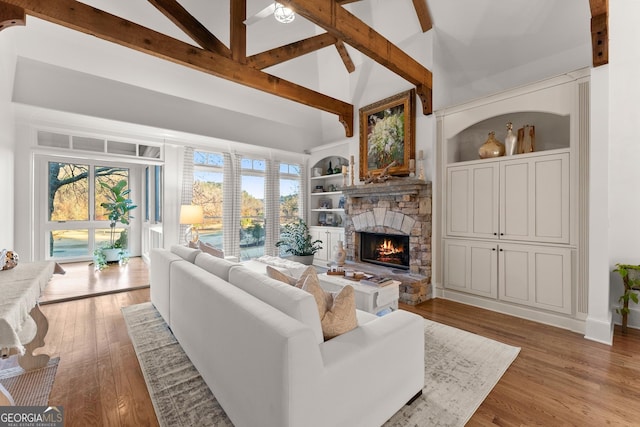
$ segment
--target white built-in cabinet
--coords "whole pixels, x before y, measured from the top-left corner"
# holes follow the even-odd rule
[[[327,266],[328,262],[333,261],[335,257],[335,250],[340,240],[344,242],[345,236],[344,228],[335,227],[309,226],[309,232],[313,240],[318,240],[322,241],[322,249],[314,254],[314,264],[325,267]]]
[[[570,150],[554,150],[552,151],[477,161],[447,167],[447,188],[446,229],[447,237],[465,238],[460,240],[446,239],[444,246],[444,288],[562,313],[571,313],[572,276],[571,271],[571,247],[533,246],[531,244],[556,244],[569,245],[570,239]]]
[[[442,197],[440,204],[442,236],[440,250],[440,296],[578,329],[577,323],[565,319],[579,319],[585,311],[585,283],[578,282],[579,276],[585,277],[580,245],[585,238],[578,206],[586,206],[579,190],[584,176],[580,148],[588,139],[588,108],[588,80],[580,73],[492,97],[438,113],[439,155]],[[495,131],[498,141],[504,141],[507,122],[513,122],[514,130],[527,124],[535,126],[536,148],[535,152],[488,159],[478,159],[478,149],[485,141],[489,132]]]

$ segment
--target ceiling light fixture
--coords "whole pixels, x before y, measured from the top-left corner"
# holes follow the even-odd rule
[[[282,23],[288,23],[292,22],[295,18],[295,13],[290,8],[286,7],[280,3],[274,1],[274,16],[276,20]]]

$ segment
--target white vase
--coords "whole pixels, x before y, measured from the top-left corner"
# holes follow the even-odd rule
[[[343,241],[337,241],[337,246],[338,247],[334,248],[335,252],[334,259],[337,265],[340,266],[344,266],[346,258],[346,252],[343,246]]]
[[[504,144],[505,146],[505,152],[507,156],[510,156],[516,154],[517,142],[517,137],[512,130],[513,126],[510,121],[507,125],[507,133]]]

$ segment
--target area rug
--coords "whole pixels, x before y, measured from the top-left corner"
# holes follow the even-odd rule
[[[519,353],[520,349],[464,331],[425,319],[425,386],[422,396],[410,406],[405,406],[386,423],[386,427],[427,426],[464,426]],[[150,302],[122,308],[123,313],[159,422],[160,426],[232,426],[231,422],[170,331],[160,315]]]
[[[42,368],[30,371],[25,371],[19,366],[7,369],[0,370],[0,382],[11,395],[14,401],[16,406],[47,406],[50,392],[52,388],[59,361],[58,357],[49,360],[48,365]]]

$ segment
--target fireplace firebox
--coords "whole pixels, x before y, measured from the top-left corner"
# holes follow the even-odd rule
[[[405,235],[386,234],[380,233],[360,232],[360,261],[408,270],[410,267],[409,240],[409,236]]]

